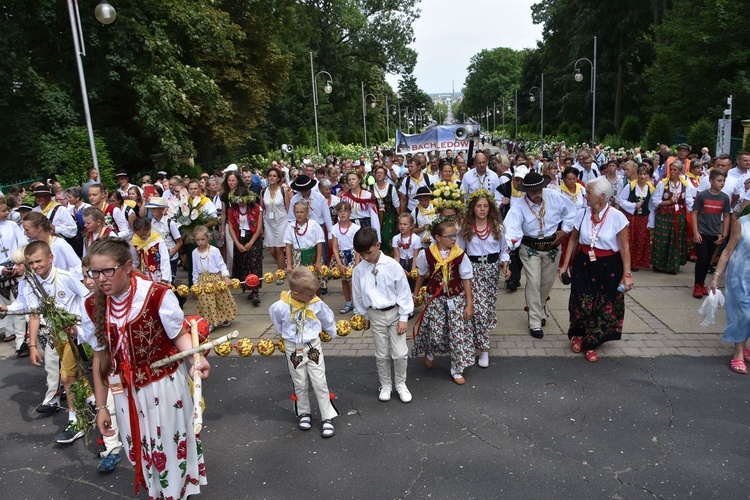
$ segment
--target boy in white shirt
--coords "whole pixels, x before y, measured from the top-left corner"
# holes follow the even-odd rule
[[[88,289],[76,278],[68,272],[57,269],[53,264],[53,255],[50,247],[46,242],[37,240],[26,246],[24,254],[29,266],[33,270],[40,285],[50,296],[54,296],[56,305],[72,314],[81,316],[83,300],[89,293]],[[61,362],[60,377],[68,395],[69,418],[66,427],[56,438],[57,443],[68,444],[83,436],[84,431],[78,427],[73,394],[71,387],[78,378],[78,373],[75,359],[72,349],[78,349],[67,341],[61,341],[58,337],[53,340]],[[37,345],[40,323],[39,314],[31,314],[29,321],[29,346],[31,350],[30,361],[39,367],[43,362]],[[8,307],[0,305],[0,311],[32,309],[39,307],[40,299],[33,291],[32,286],[27,286],[23,297]],[[93,405],[94,398],[90,390],[86,400]]]
[[[314,274],[305,267],[297,267],[288,274],[290,291],[281,293],[281,299],[270,306],[269,314],[276,331],[285,341],[285,354],[289,371],[294,385],[295,395],[295,408],[300,429],[306,431],[311,429],[311,408],[307,386],[312,385],[323,422],[321,436],[325,438],[333,437],[335,431],[332,421],[338,414],[329,391],[325,371],[325,362],[319,335],[323,330],[332,337],[336,336],[335,316],[332,310],[316,296],[318,281]]]
[[[380,383],[379,394],[379,401],[390,401],[393,386],[391,379],[391,366],[390,359],[393,359],[395,387],[401,401],[407,404],[413,398],[406,385],[407,360],[409,352],[405,337],[408,319],[414,308],[410,287],[400,264],[380,251],[380,244],[377,232],[371,228],[363,228],[354,236],[354,247],[362,260],[353,272],[353,298],[356,312],[362,315],[371,323],[377,369]]]

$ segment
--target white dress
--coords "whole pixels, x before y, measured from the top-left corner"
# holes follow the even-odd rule
[[[269,189],[265,190],[263,196],[263,207],[264,205],[263,218],[264,228],[263,241],[264,247],[285,247],[284,238],[285,232],[288,225],[287,218],[287,212],[281,187],[276,190],[275,196],[272,197]]]
[[[136,407],[140,415],[139,422],[142,446],[142,464],[150,498],[182,498],[200,493],[200,485],[206,485],[203,451],[200,436],[194,434],[192,421],[193,401],[188,383],[188,375],[185,364],[181,362],[177,371],[137,390],[133,396]],[[142,311],[146,314],[157,315],[169,338],[173,339],[180,333],[184,317],[176,297],[171,291],[166,291],[158,311]],[[117,419],[123,450],[131,463],[135,462],[130,416],[128,409],[128,388],[124,393],[114,396]],[[112,321],[120,328],[126,319],[129,324],[141,314],[148,292],[153,283],[136,277],[135,295],[127,318],[118,319],[111,317]],[[81,340],[91,345],[93,350],[102,350],[97,341],[94,324],[88,314],[83,314]],[[119,302],[125,300],[132,290],[120,297],[112,297]],[[149,330],[137,335],[151,335]]]

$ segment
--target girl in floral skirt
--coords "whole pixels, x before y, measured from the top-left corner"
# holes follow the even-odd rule
[[[425,281],[427,288],[427,303],[418,323],[418,328],[412,353],[415,357],[424,353],[425,366],[430,369],[434,364],[434,353],[451,354],[451,376],[455,383],[461,385],[465,383],[463,372],[465,368],[474,364],[474,348],[473,329],[471,321],[473,316],[473,300],[470,280],[473,276],[471,262],[456,243],[458,228],[453,218],[436,219],[430,229],[436,242],[419,254],[417,258],[418,275],[415,289],[419,290]]]
[[[501,217],[493,195],[486,190],[480,189],[472,193],[465,218],[462,224],[458,243],[465,251],[473,269],[472,294],[474,301],[473,336],[475,348],[481,351],[478,363],[479,367],[486,368],[489,364],[488,354],[490,346],[489,332],[495,329],[497,325],[496,305],[501,272],[506,280],[510,277],[509,264],[510,258],[507,243],[504,237]]]
[[[193,283],[200,285],[204,288],[197,296],[198,304],[197,310],[198,314],[207,320],[209,324],[215,326],[229,326],[237,312],[237,306],[229,290],[230,281],[229,272],[218,248],[209,245],[209,231],[206,226],[200,225],[194,228],[193,234],[196,247],[192,253],[192,273]],[[213,290],[209,292],[205,291],[208,284],[212,285]],[[227,285],[221,290],[222,285],[216,286],[222,282]]]

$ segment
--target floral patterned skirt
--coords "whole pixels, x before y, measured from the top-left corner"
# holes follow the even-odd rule
[[[317,258],[317,247],[311,247],[313,248],[303,250],[292,248],[292,267],[306,266],[314,265]],[[322,277],[317,275],[321,288],[327,288],[328,277]]]
[[[261,238],[259,237],[251,248],[245,252],[240,252],[235,248],[233,261],[232,276],[233,277],[244,281],[248,274],[254,274],[261,278],[259,288],[262,286],[263,267],[262,269],[263,259],[263,243]],[[239,238],[240,242],[245,245],[252,239],[252,235],[249,235],[244,238]]]
[[[354,269],[354,265],[356,257],[356,252],[352,249],[350,250],[338,250],[339,258],[346,269]],[[332,257],[330,263],[329,267],[332,269],[337,266],[336,259]],[[342,281],[351,281],[351,279],[347,279],[345,276],[341,276]]]
[[[651,259],[651,236],[647,227],[649,215],[644,215],[638,216],[625,213],[626,217],[630,223],[629,228],[629,241],[631,260],[631,266],[633,269],[650,267]]]
[[[570,324],[568,334],[569,339],[582,336],[584,350],[591,350],[610,340],[620,340],[625,311],[624,302],[624,293],[617,291],[623,272],[622,258],[619,253],[605,257],[597,257],[597,261],[591,262],[587,254],[579,251],[575,257],[571,273],[571,289],[569,303]]]
[[[436,354],[450,354],[451,360],[451,369],[458,373],[462,373],[466,367],[472,366],[475,362],[475,353],[472,324],[463,318],[466,301],[465,294],[449,298],[443,295],[438,296],[427,305],[415,341],[412,351],[412,356],[418,356],[429,353]]]
[[[685,214],[681,212],[675,213],[663,214],[656,213],[655,217],[654,238],[651,257],[651,264],[656,270],[660,270],[672,274],[676,274],[679,270],[680,266],[687,262],[687,227]]]
[[[182,498],[200,493],[200,485],[207,485],[201,437],[194,434],[192,421],[193,411],[193,400],[190,392],[185,365],[181,364],[176,372],[135,391],[133,395],[139,417],[138,423],[141,439],[141,462],[149,498]],[[128,407],[128,388],[124,393],[114,396],[115,408],[123,450],[131,462],[135,464],[131,422]]]
[[[212,293],[203,293],[197,296],[198,304],[197,310],[198,314],[207,320],[210,325],[219,325],[226,321],[230,321],[234,319],[237,313],[237,307],[229,289],[221,291],[216,291]],[[201,273],[199,276],[199,284],[204,285],[207,283],[211,283],[215,284],[223,280],[221,273]]]
[[[474,346],[478,349],[489,350],[490,346],[489,333],[497,327],[496,305],[500,280],[501,263],[499,261],[491,264],[487,264],[479,262],[472,262],[473,278],[471,282],[473,302],[473,320],[472,318]]]

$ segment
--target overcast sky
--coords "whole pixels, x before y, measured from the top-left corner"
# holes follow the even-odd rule
[[[532,24],[530,7],[539,0],[422,0],[418,5],[422,11],[420,17],[413,25],[416,41],[410,46],[419,54],[414,72],[419,87],[427,93],[449,93],[454,80],[456,91],[460,91],[464,83],[471,57],[484,49],[507,47],[517,50],[535,47],[537,41],[541,39],[542,26]],[[387,80],[393,89],[397,90],[398,75],[388,75]]]

